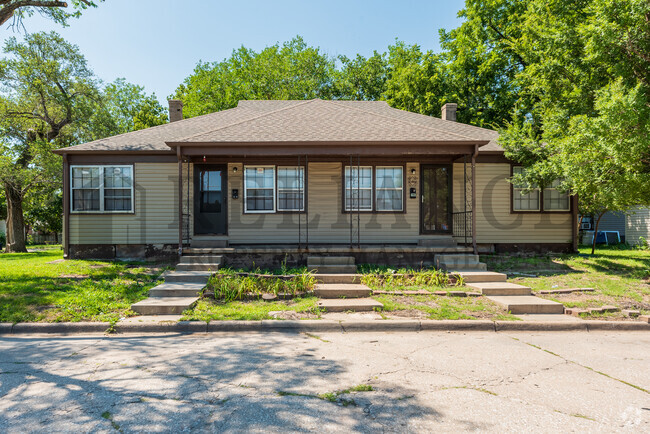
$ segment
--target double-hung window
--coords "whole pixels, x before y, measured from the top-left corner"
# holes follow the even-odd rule
[[[255,166],[257,167],[244,166],[244,200],[245,212],[256,213],[271,213],[275,211],[275,166]]]
[[[376,211],[403,211],[403,167],[397,166],[395,167],[376,167],[375,172],[376,184]]]
[[[536,187],[531,190],[527,184],[513,184],[513,211],[540,211],[540,191],[538,187]],[[515,166],[513,169],[513,175],[524,174],[526,170],[520,166]],[[528,194],[524,192],[528,190]]]
[[[570,206],[569,195],[558,190],[560,184],[560,180],[556,180],[551,183],[551,185],[543,190],[543,207],[545,211],[570,211]]]
[[[133,212],[133,166],[71,166],[71,212]]]
[[[277,207],[278,211],[304,211],[304,167],[278,167],[277,180]]]
[[[345,181],[345,211],[372,211],[372,195],[373,185],[372,166],[366,166],[358,167],[356,166],[346,166],[344,171]]]

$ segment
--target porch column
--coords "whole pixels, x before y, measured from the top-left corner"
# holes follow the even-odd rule
[[[476,158],[478,154],[478,145],[475,145],[475,149],[472,155],[471,165],[472,167],[472,240],[473,250],[474,254],[478,254],[476,234],[476,212],[477,214],[476,205]]]
[[[63,154],[63,224],[63,241],[64,258],[69,258],[69,249],[70,205],[70,196],[71,192],[70,185],[70,172],[68,158],[68,154]]]
[[[182,156],[181,147],[179,146],[177,147],[178,169],[178,216],[179,222],[178,231],[179,229],[178,237],[178,251],[179,257],[182,256],[183,240],[182,241],[183,233],[183,207],[182,203],[183,199],[182,190],[183,183],[182,174]]]

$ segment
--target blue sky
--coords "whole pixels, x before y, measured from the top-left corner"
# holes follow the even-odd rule
[[[440,28],[452,29],[460,24],[457,14],[465,0],[392,0],[334,0],[318,1],[296,0],[241,0],[237,1],[177,0],[108,0],[97,8],[86,11],[80,19],[70,21],[70,27],[64,28],[39,16],[34,16],[24,21],[28,32],[55,30],[80,48],[97,76],[108,82],[120,76],[133,83],[145,86],[147,92],[155,92],[159,100],[164,101],[191,72],[199,60],[208,61],[221,60],[229,56],[233,49],[242,45],[257,50],[300,34],[309,45],[317,46],[330,55],[370,55],[374,50],[383,51],[398,38],[410,44],[418,44],[424,49],[438,50],[438,32]],[[1,39],[20,35],[5,27],[0,30]]]

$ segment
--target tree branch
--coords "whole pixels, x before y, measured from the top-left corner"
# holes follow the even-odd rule
[[[0,9],[0,25],[1,25],[8,21],[14,14],[17,9],[25,7],[42,7],[46,8],[63,7],[67,7],[67,3],[60,1],[46,1],[26,0],[18,1],[14,3],[9,3],[9,1],[2,1],[5,6]],[[81,0],[86,4],[89,3],[85,0]]]

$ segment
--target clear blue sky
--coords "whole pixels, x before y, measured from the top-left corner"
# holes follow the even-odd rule
[[[130,82],[145,86],[147,92],[155,92],[159,100],[164,101],[191,72],[199,60],[208,61],[221,60],[229,56],[233,49],[243,45],[257,51],[276,42],[284,42],[300,34],[308,45],[319,46],[326,54],[354,56],[357,52],[368,57],[375,50],[382,52],[398,38],[409,44],[418,44],[424,49],[439,50],[438,33],[439,28],[452,29],[460,24],[457,14],[465,0],[327,0],[323,1],[295,0],[184,0],[108,0],[95,9],[87,10],[81,18],[72,20],[66,29],[37,15],[24,20],[28,32],[56,30],[69,41],[79,46],[96,75],[108,82],[122,76]],[[13,35],[20,36],[4,26],[0,31],[1,40]]]

